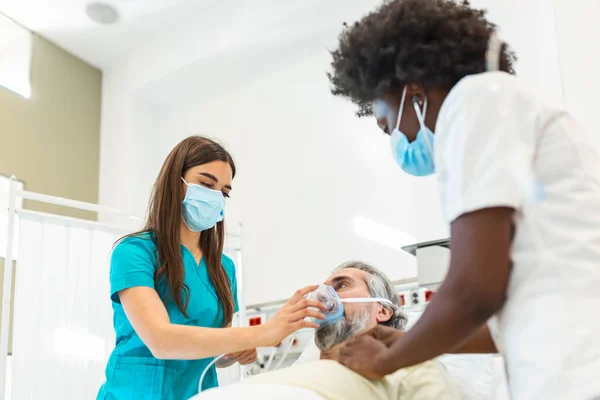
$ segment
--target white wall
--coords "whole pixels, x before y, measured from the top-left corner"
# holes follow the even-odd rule
[[[600,151],[600,129],[597,122],[597,118],[599,105],[598,96],[600,92],[600,52],[598,52],[600,37],[600,26],[597,22],[597,18],[600,13],[600,0],[580,0],[576,2],[564,0],[555,0],[556,7],[558,39],[562,80],[566,108],[582,125],[596,146]]]
[[[167,111],[142,100],[136,96],[128,74],[122,74],[120,70],[104,72],[103,80],[101,136],[100,156],[99,203],[140,216],[145,215],[148,200],[158,169],[149,170],[147,166],[153,160],[163,156],[163,148],[154,142],[154,138],[162,136],[163,129],[162,120]],[[140,223],[124,217],[99,214],[99,220],[120,226],[129,226],[132,230],[140,228]]]
[[[544,0],[472,0],[471,4],[475,7],[488,10],[488,18],[498,26],[500,39],[508,43],[517,55],[516,72],[518,77],[548,103],[553,106],[563,108],[564,104],[560,77],[561,73],[557,43],[557,36],[555,20],[555,10],[552,1]]]
[[[584,128],[597,148],[600,149],[600,130],[596,122],[597,106],[597,95],[600,91],[600,56],[596,43],[600,37],[600,27],[596,22],[596,18],[600,13],[600,0],[580,0],[576,2],[565,0],[536,0],[522,1],[472,0],[473,5],[489,9],[490,20],[498,22],[502,38],[512,45],[518,55],[517,72],[519,77],[551,105],[566,109]]]
[[[165,155],[181,139],[191,134],[204,134],[217,138],[232,152],[238,164],[239,173],[234,182],[233,199],[228,203],[227,216],[229,224],[243,221],[246,301],[251,303],[287,297],[296,287],[322,280],[339,262],[357,258],[369,261],[382,268],[394,278],[415,276],[414,261],[397,249],[377,242],[392,237],[398,245],[445,236],[449,232],[441,219],[434,178],[417,179],[403,174],[393,161],[387,138],[379,132],[373,120],[355,118],[353,106],[331,95],[325,73],[331,60],[326,48],[332,48],[343,21],[352,22],[379,2],[374,0],[338,0],[288,13],[278,22],[264,22],[270,29],[244,34],[245,24],[238,33],[230,23],[225,40],[221,31],[215,31],[217,46],[212,48],[204,39],[202,51],[192,44],[165,40],[140,50],[105,74],[100,202],[143,213],[150,188]],[[554,8],[552,3],[543,0],[498,2],[491,0],[475,0],[475,6],[489,7],[491,19],[502,27],[501,35],[519,53],[517,71],[521,78],[551,104],[563,106],[563,98]],[[362,225],[359,233],[355,229],[356,221]]]
[[[174,142],[192,133],[205,133],[219,138],[231,150],[239,165],[239,171],[228,213],[229,220],[240,218],[244,224],[244,241],[247,299],[250,303],[289,296],[296,286],[323,280],[336,265],[351,258],[367,260],[382,268],[395,279],[415,276],[414,261],[400,250],[400,246],[419,240],[438,238],[448,234],[440,216],[434,178],[419,180],[402,173],[392,160],[389,139],[380,133],[372,119],[360,120],[354,116],[355,107],[330,95],[325,71],[329,60],[329,54],[321,48],[300,62],[283,68],[234,91],[203,104],[171,112],[168,124]],[[394,249],[360,236],[355,230],[355,223],[366,225],[360,218],[403,232]],[[362,234],[386,235],[386,228],[370,233],[363,230]]]
[[[246,300],[251,303],[288,297],[299,286],[323,280],[338,263],[355,258],[368,260],[385,269],[395,278],[415,277],[414,260],[399,250],[400,245],[446,235],[447,231],[439,215],[434,179],[417,180],[401,173],[391,158],[388,142],[370,120],[358,120],[354,115],[354,107],[330,95],[326,72],[329,62],[328,45],[333,44],[344,19],[330,20],[328,9],[321,7],[319,16],[310,13],[296,14],[294,26],[281,26],[288,36],[261,37],[262,44],[236,45],[229,51],[204,52],[199,63],[184,65],[150,84],[140,84],[140,77],[152,75],[153,71],[133,71],[146,65],[135,55],[105,74],[101,190],[101,203],[140,213],[145,209],[150,188],[164,157],[176,142],[190,134],[198,133],[210,135],[223,142],[236,158],[239,174],[235,181],[234,196],[228,205],[227,216],[229,225],[244,222],[244,249]],[[384,245],[358,235],[354,230],[357,223],[362,226],[362,234],[383,235]],[[418,207],[417,203],[424,205],[422,214],[412,212]],[[352,21],[362,13],[362,3],[359,12],[351,16]],[[390,248],[390,229],[394,248]],[[146,47],[144,58],[151,52]]]
[[[153,166],[155,152],[165,152],[164,141],[170,146],[168,127],[161,128],[162,115],[174,107],[180,108],[211,99],[215,93],[222,93],[255,78],[262,68],[281,62],[278,58],[251,70],[236,70],[237,54],[260,55],[274,42],[270,49],[277,55],[277,44],[281,47],[287,44],[301,45],[303,38],[310,38],[320,34],[324,28],[337,31],[343,19],[332,25],[329,17],[340,3],[346,6],[343,11],[354,19],[363,12],[362,0],[337,0],[321,4],[316,0],[305,0],[301,2],[281,2],[277,0],[265,0],[258,3],[247,0],[235,2],[235,7],[228,1],[213,4],[200,15],[194,30],[187,26],[171,28],[157,40],[138,49],[129,56],[103,71],[103,101],[100,180],[100,203],[139,213],[144,211],[147,200],[147,190],[158,171],[145,169],[143,159]],[[135,174],[141,168],[142,181],[136,181]]]

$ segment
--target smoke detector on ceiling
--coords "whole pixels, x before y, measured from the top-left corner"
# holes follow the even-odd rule
[[[105,2],[91,2],[86,8],[86,13],[90,19],[100,24],[107,25],[114,24],[119,19],[119,15],[117,11],[114,7],[109,4]]]

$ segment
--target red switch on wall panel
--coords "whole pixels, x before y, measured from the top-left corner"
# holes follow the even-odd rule
[[[405,306],[406,305],[405,296],[404,294],[401,294],[399,295],[400,299],[401,306]]]
[[[251,317],[253,318],[249,318],[249,326],[254,326],[261,325],[262,323],[262,318],[260,317]]]
[[[428,290],[425,293],[425,302],[429,302],[435,294],[435,292]]]

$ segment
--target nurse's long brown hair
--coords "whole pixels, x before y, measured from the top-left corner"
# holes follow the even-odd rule
[[[169,154],[164,162],[154,186],[149,205],[147,222],[143,230],[134,235],[142,233],[154,233],[158,251],[157,266],[155,274],[155,285],[165,281],[168,285],[168,295],[172,297],[180,311],[187,317],[187,308],[190,296],[189,288],[184,282],[185,272],[180,241],[180,228],[182,220],[182,201],[184,197],[181,178],[188,169],[215,161],[227,162],[231,166],[233,177],[236,172],[235,164],[230,154],[219,144],[207,138],[199,136],[192,136],[180,142]],[[231,322],[234,311],[234,302],[227,273],[222,265],[222,258],[225,236],[225,225],[223,221],[211,229],[201,232],[199,245],[208,270],[208,274],[216,290],[224,320],[224,327]]]

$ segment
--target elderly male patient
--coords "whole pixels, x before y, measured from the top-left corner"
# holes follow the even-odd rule
[[[315,334],[315,343],[320,351],[320,360],[297,364],[289,368],[261,374],[248,378],[237,384],[199,394],[197,399],[233,399],[243,395],[251,398],[274,399],[278,398],[295,399],[358,400],[374,399],[449,400],[459,398],[449,381],[444,367],[437,361],[431,361],[398,371],[377,381],[369,380],[355,373],[337,362],[337,352],[340,344],[349,338],[375,327],[379,324],[401,329],[405,327],[406,317],[400,310],[400,300],[391,282],[384,274],[373,267],[360,262],[349,262],[337,268],[325,283],[333,287],[341,298],[374,297],[387,299],[397,306],[392,306],[386,303],[344,303],[344,317],[337,323],[318,329]]]

